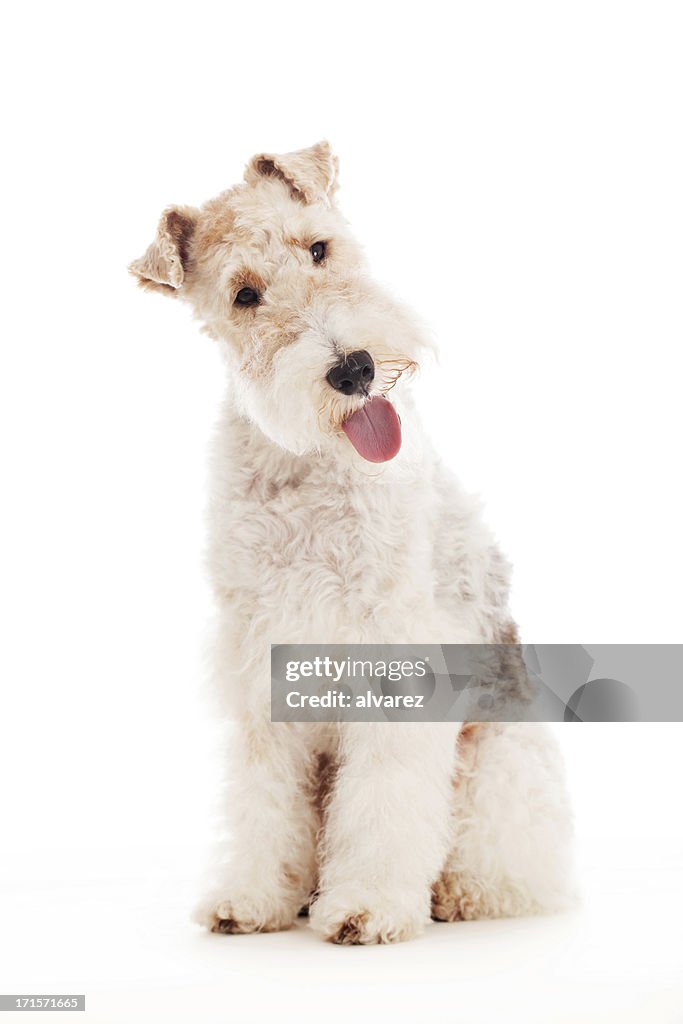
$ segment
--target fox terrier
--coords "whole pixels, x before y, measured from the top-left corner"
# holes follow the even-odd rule
[[[163,211],[154,242],[130,268],[143,288],[187,300],[224,356],[230,384],[213,451],[209,560],[216,601],[215,679],[229,717],[238,723],[231,740],[232,788],[226,815],[228,841],[196,918],[216,933],[286,930],[309,907],[311,925],[324,939],[350,944],[389,943],[417,936],[430,918],[450,921],[555,911],[572,902],[570,815],[558,751],[544,725],[533,723],[272,723],[270,719],[270,645],[277,643],[516,643],[516,631],[508,611],[508,566],[481,520],[480,511],[438,459],[420,425],[408,382],[429,345],[409,312],[374,283],[334,199],[339,165],[326,142],[286,155],[261,154],[248,161],[243,182],[200,207],[174,206]]]

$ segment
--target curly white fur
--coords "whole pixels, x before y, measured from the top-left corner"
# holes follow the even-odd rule
[[[156,241],[131,268],[143,285],[187,299],[224,352],[232,384],[214,444],[209,564],[217,601],[215,680],[240,728],[232,753],[232,789],[226,808],[229,840],[197,917],[216,932],[286,929],[309,902],[312,927],[322,936],[341,942],[390,942],[418,935],[427,920],[522,914],[563,907],[571,898],[570,819],[558,757],[550,737],[540,725],[271,724],[269,714],[269,644],[274,643],[507,642],[515,637],[507,609],[508,570],[473,503],[437,459],[420,426],[407,383],[424,350],[425,342],[409,313],[374,284],[335,204],[336,161],[325,143],[294,154],[253,158],[243,183],[197,210],[180,206],[164,212]],[[336,360],[361,347],[372,355],[377,371],[372,394],[388,394],[401,417],[404,442],[396,458],[379,466],[362,461],[339,427],[364,399],[338,394],[325,379]],[[246,286],[258,291],[260,302],[251,310],[234,305],[236,290]],[[319,267],[310,260],[310,245],[325,239],[329,255]]]

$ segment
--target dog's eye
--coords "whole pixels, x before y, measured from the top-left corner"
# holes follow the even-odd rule
[[[256,305],[259,303],[260,297],[259,293],[250,287],[244,287],[238,291],[235,297],[234,303],[239,306],[247,307]]]
[[[313,244],[310,248],[310,250],[314,263],[321,263],[325,258],[327,250],[327,246],[325,242],[320,241]]]

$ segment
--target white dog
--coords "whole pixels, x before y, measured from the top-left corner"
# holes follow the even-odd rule
[[[479,511],[435,456],[421,429],[406,383],[426,344],[409,313],[374,284],[334,200],[338,163],[325,142],[287,155],[260,155],[249,161],[243,182],[198,209],[174,206],[163,213],[155,240],[131,269],[144,287],[186,299],[224,354],[231,383],[214,450],[210,563],[218,610],[216,678],[239,725],[228,818],[231,847],[219,867],[198,918],[216,932],[285,930],[309,903],[311,925],[322,937],[344,943],[392,942],[418,935],[429,917],[446,920],[525,914],[564,907],[571,898],[570,818],[557,751],[542,724],[273,724],[270,720],[270,643],[515,643],[516,633],[507,611],[508,569],[480,519]]]

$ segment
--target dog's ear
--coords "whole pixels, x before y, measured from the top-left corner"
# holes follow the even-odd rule
[[[273,177],[278,178],[287,184],[295,198],[307,203],[330,199],[337,185],[338,161],[328,142],[322,141],[311,147],[283,155],[263,154],[257,155],[250,160],[245,171],[245,180],[252,185],[261,177]]]
[[[174,294],[181,288],[187,272],[190,258],[190,245],[197,221],[198,211],[191,207],[168,207],[161,216],[155,239],[141,258],[132,262],[129,266],[129,271],[135,276],[142,287]]]

